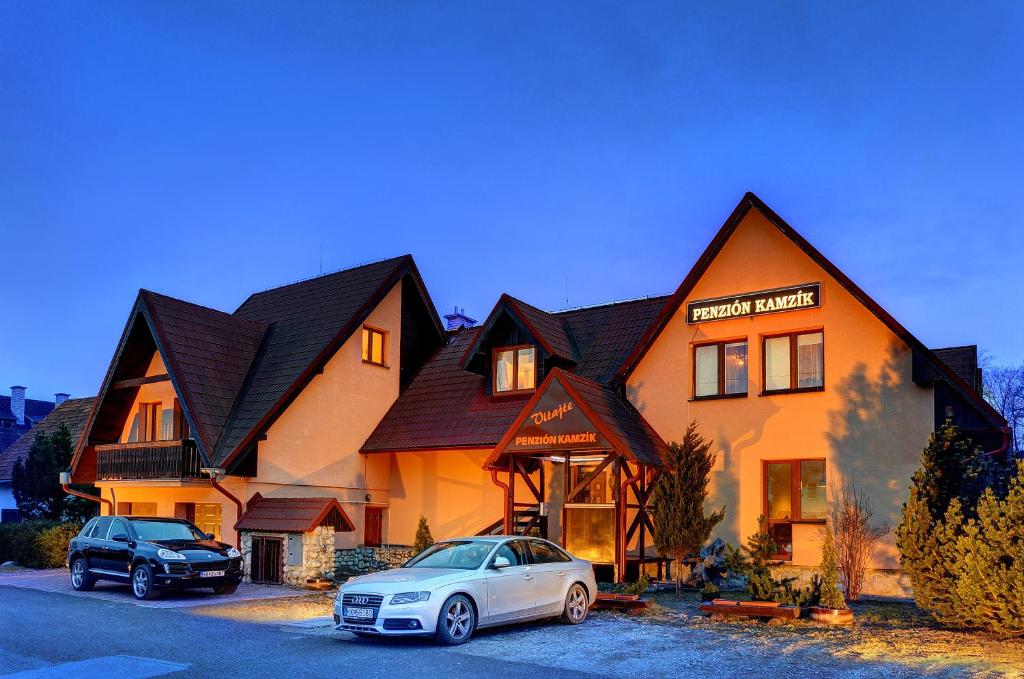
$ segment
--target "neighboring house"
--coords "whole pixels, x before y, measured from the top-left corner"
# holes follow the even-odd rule
[[[26,459],[36,437],[40,434],[51,434],[57,431],[62,424],[67,426],[76,445],[90,413],[94,399],[90,398],[69,399],[63,398],[48,414],[36,423],[35,427],[26,432],[4,451],[0,452],[0,521],[15,521],[19,519],[17,507],[12,491],[12,475],[15,464]],[[58,393],[58,398],[66,395]]]
[[[68,398],[68,394],[60,393],[55,395],[55,401],[45,401],[26,398],[27,387],[17,385],[10,387],[11,392],[10,396],[0,395],[0,454],[51,412],[55,407]]]
[[[454,330],[445,333],[410,256],[401,257],[258,293],[229,314],[143,291],[136,301],[75,458],[74,480],[95,483],[118,512],[185,516],[230,541],[239,527],[248,570],[257,581],[294,581],[327,569],[334,556],[343,570],[399,562],[412,542],[420,515],[426,517],[436,538],[487,532],[539,532],[596,563],[608,578],[626,579],[663,565],[652,549],[647,497],[663,467],[666,442],[680,439],[688,421],[695,419],[719,452],[709,502],[728,509],[718,534],[736,544],[755,531],[763,513],[781,546],[779,557],[796,568],[818,565],[818,536],[830,493],[852,479],[869,497],[880,520],[894,521],[929,432],[950,416],[990,452],[1001,447],[1004,422],[977,393],[966,351],[946,351],[964,364],[953,371],[751,193],[746,196],[673,295],[549,313],[504,294],[479,328],[460,310],[446,318]],[[875,569],[897,568],[892,539],[875,554]],[[892,583],[876,579],[867,584],[888,592]]]

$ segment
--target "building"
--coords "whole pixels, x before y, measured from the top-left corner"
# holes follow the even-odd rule
[[[388,260],[252,295],[231,315],[145,291],[136,300],[75,458],[74,480],[99,485],[109,512],[188,516],[205,529],[242,544],[251,572],[266,581],[321,574],[324,558],[302,566],[332,536],[342,570],[396,562],[408,553],[420,515],[427,518],[436,537],[493,532],[539,532],[598,564],[607,578],[625,579],[663,565],[651,545],[647,497],[665,465],[666,442],[678,440],[692,419],[719,449],[710,502],[728,508],[719,534],[736,545],[755,530],[763,513],[782,548],[779,557],[795,569],[817,566],[819,534],[831,491],[855,480],[881,519],[895,521],[921,449],[935,425],[950,416],[990,452],[1004,446],[1004,420],[979,396],[970,348],[930,351],[755,196],[747,194],[673,295],[550,313],[504,294],[479,327],[459,309],[444,330],[410,256]],[[879,548],[872,565],[881,574],[896,572],[896,553],[891,539]],[[900,588],[899,578],[879,578],[867,585],[886,592]]]
[[[58,405],[70,396],[65,393],[56,393],[54,402],[26,398],[27,387],[17,385],[10,387],[10,396],[0,395],[0,454],[51,412]]]
[[[12,490],[12,475],[15,464],[26,458],[37,435],[54,433],[63,425],[68,427],[73,439],[77,441],[84,427],[93,403],[93,398],[68,399],[66,394],[57,394],[58,400],[55,408],[52,403],[35,401],[51,407],[50,412],[37,422],[34,427],[26,431],[11,445],[5,450],[0,452],[0,521],[15,521],[20,518]]]

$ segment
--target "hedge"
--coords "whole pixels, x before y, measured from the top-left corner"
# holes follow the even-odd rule
[[[63,523],[48,521],[31,521],[19,523],[0,523],[0,563],[12,561],[21,566],[32,568],[54,568],[64,566],[69,542],[81,530],[82,524],[74,522]]]

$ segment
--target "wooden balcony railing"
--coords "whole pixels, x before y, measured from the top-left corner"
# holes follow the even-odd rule
[[[174,480],[207,478],[201,471],[202,463],[195,441],[190,439],[181,440],[101,445],[96,445],[97,463],[97,480],[107,481],[120,480]]]

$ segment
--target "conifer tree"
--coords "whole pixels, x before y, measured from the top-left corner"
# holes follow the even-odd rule
[[[95,515],[97,505],[92,502],[65,494],[58,481],[58,473],[69,470],[74,449],[74,442],[67,425],[62,425],[51,434],[36,433],[26,459],[17,461],[12,470],[12,491],[23,519],[69,520],[83,520]],[[90,492],[95,494],[95,489],[91,487]]]
[[[676,592],[680,590],[682,574],[680,567],[686,557],[699,550],[708,539],[713,529],[724,517],[725,507],[705,515],[704,506],[708,493],[709,476],[715,460],[712,443],[701,435],[695,422],[690,422],[681,443],[669,443],[668,471],[659,478],[651,497],[651,511],[654,521],[653,541],[658,551],[675,559],[676,567]]]
[[[826,608],[835,609],[847,608],[844,597],[838,586],[839,573],[837,563],[837,556],[831,529],[827,527],[824,529],[825,537],[822,549],[822,557],[820,569],[820,605]]]
[[[416,553],[420,552],[435,544],[426,517],[421,515],[416,532],[414,543],[414,549]]]

